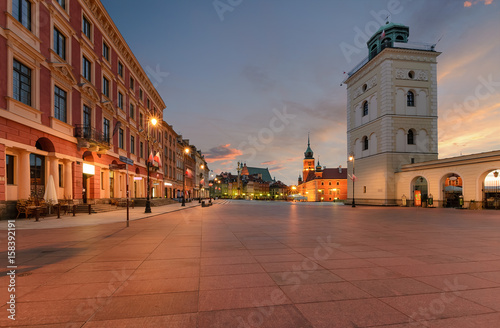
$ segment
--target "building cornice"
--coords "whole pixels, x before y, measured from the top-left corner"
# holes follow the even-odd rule
[[[406,172],[418,170],[434,168],[449,167],[450,165],[457,166],[472,164],[491,162],[500,161],[500,150],[493,151],[460,156],[429,161],[412,164],[403,165],[401,171],[402,172]]]
[[[127,62],[129,67],[133,72],[135,76],[139,79],[141,83],[157,105],[163,110],[166,106],[163,100],[143,69],[139,62],[133,53],[111,18],[102,4],[99,0],[81,0],[93,14],[95,19],[100,22],[100,28],[106,33],[109,40],[112,40],[121,57]]]
[[[369,61],[363,66],[354,73],[343,82],[348,85],[353,84],[357,82],[362,78],[367,76],[374,68],[379,66],[383,61],[388,60],[398,60],[418,62],[437,63],[436,58],[442,53],[440,52],[410,49],[398,48],[386,48],[379,53],[376,57]]]

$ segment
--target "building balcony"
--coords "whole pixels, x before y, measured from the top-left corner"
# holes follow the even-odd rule
[[[103,153],[110,148],[109,137],[106,136],[101,132],[91,127],[79,124],[75,125],[74,132],[74,136],[77,138],[78,144],[77,143],[78,148],[86,148],[91,151],[95,151],[101,153]]]

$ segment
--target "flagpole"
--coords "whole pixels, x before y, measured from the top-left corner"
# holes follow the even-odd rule
[[[355,202],[355,167],[355,159],[354,154],[353,154],[349,156],[349,161],[352,161],[353,167],[352,177],[353,193],[352,207],[356,207]]]

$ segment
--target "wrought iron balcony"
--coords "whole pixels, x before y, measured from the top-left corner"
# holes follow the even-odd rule
[[[91,127],[80,124],[75,125],[74,133],[75,137],[82,141],[87,142],[92,145],[97,145],[101,148],[109,149],[110,145],[109,144],[109,136],[104,135],[103,133]]]

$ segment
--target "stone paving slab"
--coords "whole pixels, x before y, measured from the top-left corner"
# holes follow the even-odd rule
[[[239,328],[258,327],[283,328],[304,327],[422,327],[497,328],[500,317],[500,212],[430,209],[332,206],[323,204],[233,201],[219,201],[215,206],[204,208],[193,204],[181,210],[177,207],[153,208],[153,216],[144,216],[140,212],[127,229],[117,213],[112,218],[105,213],[36,222],[27,220],[16,221],[16,322],[7,318],[8,287],[11,282],[8,275],[6,231],[0,233],[0,327],[164,327],[195,328],[232,327]]]

